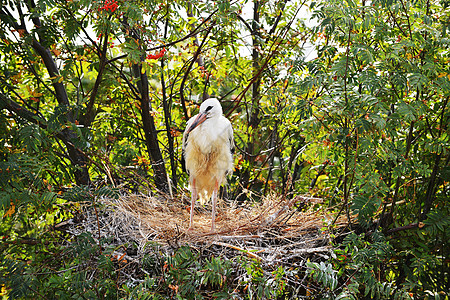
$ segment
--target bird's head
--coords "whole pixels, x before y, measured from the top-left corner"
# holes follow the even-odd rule
[[[222,108],[220,102],[215,98],[210,98],[206,100],[201,104],[199,114],[189,128],[187,132],[188,134],[198,126],[208,119],[220,117],[222,114]]]

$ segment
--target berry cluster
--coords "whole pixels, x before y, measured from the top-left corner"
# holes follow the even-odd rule
[[[151,54],[147,55],[147,59],[155,59],[155,60],[160,58],[165,55],[166,49],[164,48],[162,49],[158,52],[154,54]]]
[[[114,12],[117,8],[118,6],[118,2],[115,0],[105,0],[104,5],[98,10],[110,10],[110,12]]]

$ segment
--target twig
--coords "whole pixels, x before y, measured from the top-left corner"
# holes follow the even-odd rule
[[[255,259],[259,261],[262,261],[262,258],[254,253],[244,249],[237,246],[226,243],[220,242],[213,242],[213,244],[220,246],[227,247],[241,252],[245,253],[250,257]]]
[[[73,266],[69,268],[62,270],[57,271],[53,271],[37,273],[34,273],[32,274],[37,276],[40,275],[44,275],[57,274],[64,273],[71,270],[79,268],[83,268],[89,264],[81,264],[79,265]]]
[[[422,228],[426,225],[422,222],[418,222],[420,223],[414,223],[407,225],[391,229],[387,231],[387,234],[391,234],[397,232],[412,229],[418,228]]]

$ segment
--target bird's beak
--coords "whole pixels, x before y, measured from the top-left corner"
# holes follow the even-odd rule
[[[207,118],[207,114],[205,113],[200,113],[191,125],[188,130],[187,133],[189,133],[193,130],[198,126],[204,122]]]

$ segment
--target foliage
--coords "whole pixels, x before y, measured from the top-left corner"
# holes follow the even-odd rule
[[[320,263],[308,262],[307,265],[310,269],[310,273],[312,278],[316,281],[321,283],[322,285],[326,287],[332,292],[335,288],[336,290],[337,283],[337,279],[335,274],[335,270],[333,270],[332,265],[327,263],[321,262]]]
[[[414,293],[425,296],[427,290],[436,296],[449,288],[442,283],[449,274],[444,271],[449,265],[436,257],[448,257],[448,242],[441,239],[448,216],[448,176],[448,105],[450,81],[447,60],[448,45],[447,40],[446,3],[426,2],[393,2],[375,1],[367,4],[348,1],[319,3],[315,13],[320,23],[316,28],[316,39],[321,44],[319,59],[305,63],[311,76],[302,80],[301,88],[308,97],[314,97],[312,118],[307,127],[317,135],[315,142],[327,145],[317,150],[326,153],[331,162],[327,166],[327,176],[334,186],[333,195],[342,199],[341,209],[348,215],[356,214],[359,225],[370,232],[379,227],[392,236],[390,244],[396,251],[393,264],[388,264],[389,276],[375,281],[372,274],[373,270],[355,266],[355,275],[363,272],[355,281],[349,280],[346,296],[356,298],[360,295],[383,298],[402,285]],[[354,240],[356,252],[351,254],[374,268],[378,262],[369,260],[379,251],[385,255],[388,251],[375,241],[369,247]],[[417,275],[422,265],[426,270],[422,279]],[[423,243],[425,233],[431,244]],[[346,269],[352,263],[346,262]]]
[[[202,298],[200,290],[206,292],[204,296],[216,294],[217,297],[226,299],[229,295],[227,292],[227,282],[231,277],[230,275],[232,270],[230,261],[212,257],[210,260],[206,259],[204,263],[200,262],[199,257],[195,257],[191,249],[187,247],[180,247],[173,256],[167,258],[162,269],[163,273],[163,284],[157,288],[162,292],[166,291],[170,294],[175,295],[184,299],[198,298]]]
[[[393,253],[392,246],[385,239],[382,234],[375,232],[369,240],[355,234],[351,234],[347,236],[342,244],[346,248],[336,251],[340,256],[335,258],[337,263],[344,263],[341,270],[339,270],[340,274],[346,281],[342,292],[338,295],[337,299],[357,299],[361,296],[368,297],[372,299],[383,299],[387,298],[404,299],[409,299],[411,298],[405,290],[399,289],[393,283],[386,279],[381,280],[385,273],[389,269],[386,265],[388,265]]]
[[[52,298],[101,299],[115,299],[118,294],[115,269],[111,254],[114,249],[101,249],[102,241],[99,245],[89,234],[80,234],[63,252],[53,245],[42,243],[24,245],[16,244],[18,249],[11,248],[1,266],[2,279],[1,284],[11,287],[8,296],[14,299],[21,298],[33,298],[37,296],[48,299]],[[28,253],[50,252],[57,257],[51,259],[47,258],[43,262],[41,255],[29,255]],[[17,250],[21,250],[23,257],[21,261],[10,254],[18,255]]]
[[[95,204],[98,197],[114,197],[119,192],[167,192],[169,188],[182,193],[188,183],[180,168],[181,135],[187,119],[196,113],[196,107],[205,97],[217,96],[233,124],[237,149],[234,174],[230,180],[228,197],[239,200],[256,199],[272,191],[289,196],[306,193],[323,198],[326,205],[347,216],[351,232],[343,241],[333,221],[326,225],[335,238],[335,256],[328,261],[308,263],[310,279],[324,298],[399,297],[448,297],[449,283],[449,193],[450,171],[449,110],[450,88],[449,51],[449,1],[410,0],[312,1],[139,1],[44,0],[40,1],[0,1],[0,210],[3,259],[0,266],[2,288],[7,288],[10,297],[98,297],[191,297],[192,290],[205,289],[204,297],[227,297],[237,288],[249,298],[281,298],[291,292],[285,280],[292,270],[280,269],[267,271],[257,261],[230,261],[219,258],[204,259],[200,254],[183,246],[170,258],[151,254],[149,276],[136,286],[116,287],[119,262],[111,261],[111,248],[87,235],[67,236],[51,228],[76,214],[80,201]],[[315,25],[308,28],[299,16],[307,4]],[[314,44],[317,58],[306,59],[304,44]],[[239,273],[238,283],[231,278]]]
[[[313,105],[317,108],[311,128],[319,135],[318,141],[326,142],[327,146],[324,150],[333,155],[328,172],[333,175],[334,180],[341,178],[339,190],[346,205],[351,201],[350,210],[358,215],[358,221],[365,227],[371,226],[373,219],[380,211],[392,215],[398,210],[410,211],[419,206],[421,216],[415,215],[421,219],[429,212],[438,188],[436,180],[446,182],[445,176],[438,179],[437,169],[446,168],[440,161],[443,156],[448,157],[447,146],[448,90],[450,81],[446,76],[446,42],[441,39],[444,28],[438,19],[443,7],[412,3],[404,4],[413,9],[414,18],[401,4],[375,2],[368,6],[358,6],[355,2],[322,4],[316,14],[324,19],[317,29],[317,37],[324,40],[319,60],[308,62],[307,67],[314,76],[303,81],[303,87],[316,98]],[[414,203],[405,200],[405,205],[396,208],[399,199],[412,194]],[[401,223],[414,221],[403,219]],[[338,48],[345,50],[339,53]]]

